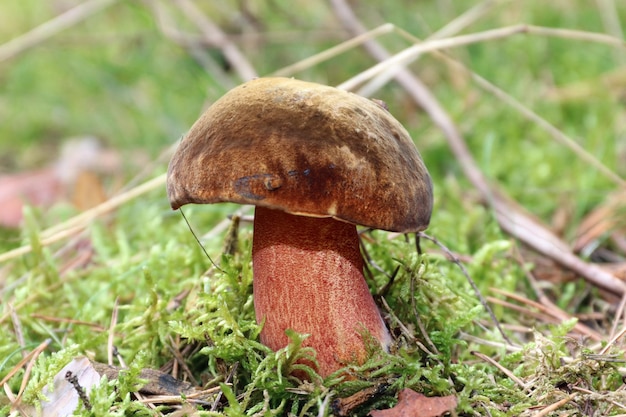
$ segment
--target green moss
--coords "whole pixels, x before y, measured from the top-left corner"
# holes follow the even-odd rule
[[[368,282],[384,312],[396,341],[390,354],[372,348],[370,361],[360,366],[353,365],[324,380],[296,360],[314,358],[314,352],[301,346],[306,336],[290,333],[291,344],[276,353],[261,345],[252,302],[251,227],[243,221],[232,253],[222,255],[225,233],[202,236],[235,210],[231,204],[184,208],[215,266],[199,247],[179,215],[170,211],[163,189],[126,203],[109,215],[93,221],[81,236],[47,246],[41,243],[43,230],[77,213],[66,201],[51,210],[28,208],[20,231],[0,231],[0,252],[29,243],[33,251],[0,266],[0,380],[22,359],[22,354],[50,339],[50,346],[35,361],[22,399],[39,407],[40,391],[70,359],[81,354],[106,362],[110,327],[114,331],[113,343],[129,368],[116,380],[105,380],[91,392],[92,410],[78,409],[78,415],[158,415],[172,410],[162,406],[155,411],[136,401],[131,393],[137,388],[142,367],[160,368],[173,360],[173,351],[186,351],[185,362],[193,378],[210,387],[219,387],[223,396],[215,411],[200,408],[197,415],[330,415],[332,399],[351,395],[365,388],[385,387],[355,414],[395,405],[397,390],[407,387],[429,395],[457,395],[459,415],[518,416],[561,399],[575,387],[584,389],[558,411],[575,415],[585,406],[597,415],[620,414],[622,376],[619,345],[599,357],[588,342],[571,338],[573,321],[547,324],[494,303],[491,308],[516,347],[506,346],[461,270],[436,247],[423,240],[424,255],[418,255],[412,241],[377,231],[364,233],[363,246],[370,260]],[[53,164],[60,143],[74,135],[92,134],[123,155],[126,166],[115,180],[123,183],[145,167],[134,160],[137,150],[153,159],[187,130],[203,107],[239,81],[215,50],[208,51],[222,72],[206,72],[185,49],[164,36],[147,4],[121,2],[0,65],[0,119],[11,123],[0,123],[0,174]],[[616,186],[538,127],[433,57],[424,57],[411,68],[424,80],[458,124],[484,174],[547,224],[558,213],[570,216],[562,234],[571,241],[582,218]],[[473,70],[498,85],[570,136],[608,167],[624,176],[624,126],[619,83],[608,88],[596,79],[622,66],[619,51],[605,45],[526,34],[449,51]],[[376,93],[410,130],[435,182],[435,207],[429,232],[461,258],[483,296],[493,295],[492,288],[536,298],[517,259],[515,244],[500,229],[492,213],[468,183],[438,130],[397,84]],[[346,39],[331,10],[323,3],[272,1],[201,4],[236,42],[261,74],[267,74]],[[475,22],[465,33],[522,23],[605,32],[596,3],[580,0],[550,3],[529,0],[499,5]],[[375,6],[354,5],[368,28],[391,22],[423,38],[478,2],[403,1]],[[55,6],[32,0],[5,0],[0,7],[0,37],[3,43],[59,13]],[[362,49],[357,49],[295,75],[300,78],[336,84],[373,65]],[[571,314],[596,312],[601,295],[581,280],[549,285],[546,291],[558,306]],[[549,92],[581,81],[593,83],[598,91],[583,100],[555,101]],[[392,33],[380,40],[393,52],[406,47],[407,41]],[[168,10],[178,29],[194,34],[195,27],[172,8]],[[17,394],[26,373],[24,367],[6,382],[8,389]],[[9,399],[0,395],[0,415],[10,414]],[[146,169],[156,176],[166,170],[166,160]],[[494,359],[503,369],[481,360],[473,351]],[[308,384],[290,375],[295,370],[310,377]],[[528,387],[523,388],[502,370],[509,370]],[[616,1],[617,13],[625,21],[626,9]],[[592,323],[605,327],[609,319]],[[343,373],[358,377],[345,381]],[[607,338],[610,329],[598,328]]]

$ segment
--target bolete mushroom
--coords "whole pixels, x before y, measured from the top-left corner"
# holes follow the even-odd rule
[[[432,208],[432,182],[420,155],[406,130],[381,104],[339,89],[289,78],[259,78],[236,87],[214,103],[191,128],[170,162],[167,180],[167,192],[173,210],[189,203],[231,202],[255,205],[253,246],[254,302],[257,321],[263,324],[260,341],[274,351],[288,345],[287,329],[310,335],[304,343],[317,351],[318,373],[325,377],[349,363],[363,363],[368,357],[367,334],[387,350],[392,340],[363,276],[363,265],[356,225],[398,232],[418,232],[428,227]]]

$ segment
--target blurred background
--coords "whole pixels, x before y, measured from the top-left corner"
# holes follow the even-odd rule
[[[10,230],[20,224],[20,201],[25,200],[44,208],[64,204],[63,209],[38,212],[42,223],[47,226],[107,199],[131,181],[137,183],[165,171],[171,148],[210,103],[246,78],[224,53],[225,44],[235,47],[259,76],[268,75],[354,37],[338,14],[337,2],[282,1],[233,1],[5,0],[0,4],[0,199],[5,208],[0,223]],[[446,53],[508,93],[575,140],[587,152],[619,176],[626,176],[626,115],[623,107],[626,89],[626,49],[598,42],[539,34],[516,34],[503,38],[450,49]],[[465,72],[433,55],[425,55],[409,68],[430,88],[458,126],[484,173],[507,190],[510,195],[570,240],[575,239],[577,224],[620,185],[575,155],[535,123],[478,87]],[[423,40],[463,15],[472,17],[453,34],[466,34],[523,23],[623,37],[622,24],[626,18],[626,3],[611,0],[501,1],[402,0],[384,3],[352,0],[346,3],[367,30],[388,23]],[[465,206],[478,204],[440,131],[397,83],[391,81],[372,95],[386,101],[392,113],[408,128],[427,162],[437,186],[436,217],[454,217]],[[377,63],[362,47],[356,46],[342,54],[289,74],[302,79],[337,85]],[[397,30],[376,39],[393,54],[411,45]],[[451,230],[436,229],[445,240],[466,250]]]

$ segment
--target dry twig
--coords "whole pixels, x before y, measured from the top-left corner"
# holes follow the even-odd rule
[[[166,174],[164,173],[140,185],[114,197],[106,201],[95,207],[41,232],[41,245],[46,246],[77,234],[83,230],[96,218],[110,212],[124,204],[148,192],[165,186]],[[21,247],[8,251],[0,255],[0,263],[10,260],[31,252],[32,248],[29,244]]]
[[[115,334],[114,329],[117,324],[119,308],[119,300],[120,299],[116,298],[111,315],[111,322],[109,326],[109,331],[107,341],[107,362],[109,366],[113,366],[113,361],[114,351],[116,351],[114,344],[114,340]]]
[[[189,0],[175,0],[176,4],[191,22],[192,21],[205,37],[214,45],[218,45],[226,58],[238,74],[242,81],[247,81],[257,77],[257,72],[242,53],[239,50],[221,30],[218,26],[213,23],[196,5],[195,3]]]
[[[151,7],[157,24],[164,36],[187,50],[187,51],[205,70],[209,74],[225,89],[233,88],[236,84],[232,78],[226,74],[224,69],[207,51],[207,47],[217,48],[219,46],[214,44],[214,39],[209,39],[205,36],[199,36],[193,37],[190,35],[181,33],[176,27],[173,20],[167,10],[163,1],[159,0],[155,0],[148,3]]]
[[[481,193],[485,201],[492,209],[495,217],[503,230],[512,236],[584,277],[591,283],[618,295],[626,294],[626,284],[597,266],[585,262],[575,255],[565,243],[502,192],[491,185],[477,165],[460,133],[449,116],[426,86],[404,67],[395,73],[395,78],[405,89],[412,99],[426,111],[433,121],[443,132],[450,148],[468,179]],[[368,52],[381,63],[360,74],[341,86],[348,89],[357,85],[391,65],[405,64],[415,55],[425,51],[459,44],[459,36],[455,42],[432,41],[427,47],[410,48],[393,57],[375,41],[365,41],[364,46]],[[531,27],[524,24],[512,27],[503,28],[495,32],[470,35],[461,39],[464,44],[490,39],[509,36],[513,33],[525,33],[529,32],[553,36],[558,36],[602,42],[620,46],[626,45],[623,41],[601,34],[585,34],[578,31]],[[349,31],[355,35],[364,32],[364,28],[344,0],[331,0],[339,18]]]
[[[27,50],[40,44],[62,31],[88,18],[107,7],[115,3],[118,0],[90,0],[78,3],[75,7],[52,19],[44,23],[0,46],[0,63],[12,58]]]
[[[551,303],[541,304],[543,303],[536,302],[517,294],[495,288],[490,289],[496,293],[524,304],[530,307],[537,309],[555,322],[560,322],[572,318],[571,316]],[[590,338],[595,341],[600,341],[604,339],[604,337],[592,329],[581,323],[577,323],[574,327],[575,331]],[[525,310],[528,312],[532,315],[531,310]],[[493,299],[491,300],[495,301],[498,299]]]
[[[495,360],[481,353],[476,351],[470,352],[475,356],[497,368],[503,373],[509,377],[509,378],[523,389],[526,390],[528,387],[526,383],[519,378],[512,372],[503,366]]]

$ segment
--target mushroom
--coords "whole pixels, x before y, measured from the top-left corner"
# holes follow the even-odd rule
[[[406,130],[380,103],[336,88],[287,78],[259,78],[236,87],[214,103],[191,128],[174,155],[168,168],[167,193],[173,210],[189,203],[231,202],[255,205],[253,248],[253,288],[256,319],[263,326],[260,337],[262,343],[275,351],[289,344],[286,329],[310,335],[303,344],[315,348],[318,374],[325,377],[349,363],[362,363],[368,359],[368,339],[388,350],[392,340],[363,276],[363,265],[356,225],[404,233],[424,230],[429,223],[432,207],[432,182],[420,155]]]

